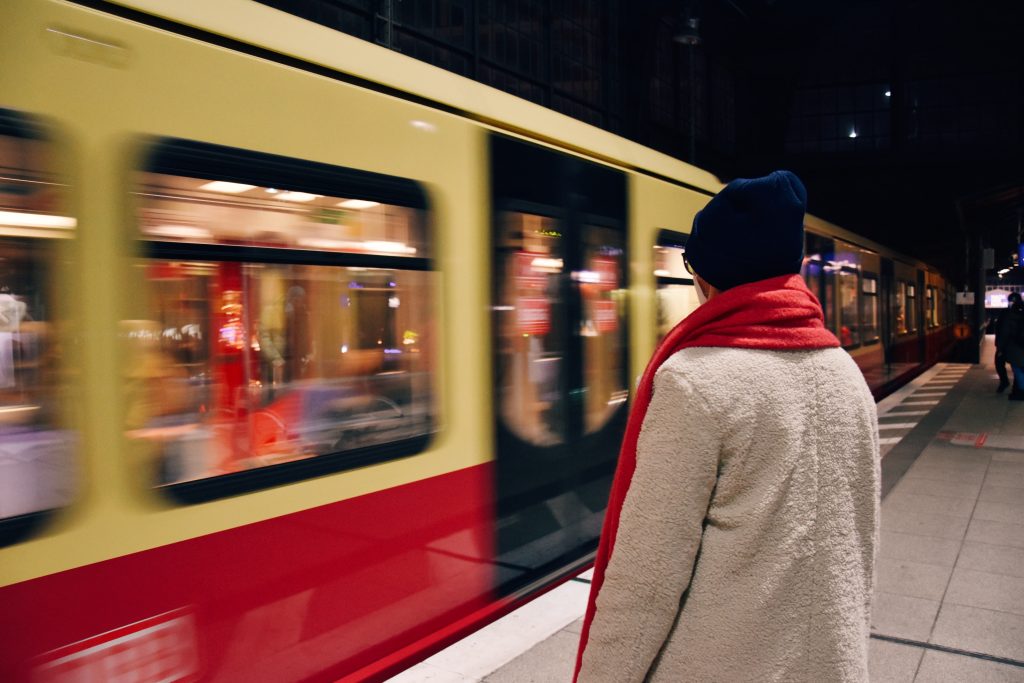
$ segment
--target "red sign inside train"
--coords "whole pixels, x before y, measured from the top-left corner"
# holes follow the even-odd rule
[[[618,324],[618,316],[616,304],[613,300],[601,300],[593,301],[593,322],[597,331],[601,333],[608,333],[616,331]]]
[[[526,290],[543,290],[547,282],[547,275],[560,272],[562,264],[560,260],[552,258],[548,255],[543,253],[524,251],[520,251],[515,254],[514,264],[516,283],[519,289]]]
[[[616,259],[605,257],[598,257],[591,260],[592,268],[598,274],[597,284],[600,289],[605,289],[609,290],[617,288],[618,284],[618,264]]]
[[[550,307],[547,299],[539,297],[522,297],[517,300],[516,309],[516,315],[517,327],[520,333],[534,335],[546,335],[550,329]]]
[[[180,609],[153,617],[103,633],[49,652],[40,659],[34,668],[32,681],[42,683],[65,683],[73,681],[132,681],[136,683],[187,683],[199,679],[199,664],[193,615],[188,610]]]

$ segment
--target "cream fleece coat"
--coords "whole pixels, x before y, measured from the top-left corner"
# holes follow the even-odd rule
[[[659,369],[637,447],[637,467],[623,504],[617,539],[606,570],[580,672],[579,683],[746,681],[827,682],[868,681],[867,660],[874,557],[878,534],[880,476],[875,403],[855,363],[843,350],[773,351],[726,348],[689,348],[676,353]]]

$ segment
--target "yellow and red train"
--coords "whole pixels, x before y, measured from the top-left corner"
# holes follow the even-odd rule
[[[517,98],[253,2],[8,0],[0,8],[0,622],[0,680],[381,680],[584,568],[595,549],[632,383],[660,334],[696,304],[679,255],[694,214],[722,184],[706,172]],[[805,276],[825,306],[827,321],[881,393],[950,352],[951,288],[933,269],[809,216]]]

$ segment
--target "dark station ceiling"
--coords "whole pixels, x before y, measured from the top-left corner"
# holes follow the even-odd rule
[[[738,74],[746,74],[744,112],[737,124],[739,137],[736,156],[719,164],[722,175],[756,175],[783,165],[799,173],[808,186],[812,213],[942,268],[962,285],[981,245],[994,248],[996,268],[1009,266],[1017,245],[1024,206],[1024,55],[1024,2],[897,1],[707,0],[682,10],[704,15],[707,39],[702,48],[732,56]]]
[[[1024,0],[258,0],[266,4],[374,42],[549,107],[704,167],[726,180],[788,167],[805,179],[811,213],[941,268],[960,286],[976,276],[981,246],[994,248],[996,268],[1010,266],[1024,207]]]

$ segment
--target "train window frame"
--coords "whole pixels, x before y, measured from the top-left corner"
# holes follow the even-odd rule
[[[133,263],[141,264],[183,260],[211,263],[237,263],[240,267],[265,265],[388,270],[425,273],[430,280],[427,306],[436,309],[441,295],[441,281],[436,259],[437,242],[433,229],[430,196],[420,181],[326,163],[179,138],[150,136],[140,140],[141,155],[132,170],[138,174],[150,173],[311,193],[328,197],[349,197],[413,210],[412,219],[427,255],[394,255],[346,250],[328,250],[212,243],[154,238],[143,230],[140,197],[132,196],[132,236],[135,246]],[[435,319],[430,328],[434,340],[426,378],[426,428],[413,436],[243,470],[164,484],[158,478],[159,460],[146,470],[146,486],[152,491],[184,506],[263,490],[414,456],[428,450],[440,431],[442,404],[439,367],[441,326]],[[130,442],[126,421],[122,438]],[[139,185],[133,184],[129,191],[136,193]]]
[[[83,453],[77,418],[72,407],[58,405],[53,421],[47,424],[56,432],[66,432],[69,439],[66,474],[69,493],[58,505],[0,517],[0,549],[30,540],[46,529],[54,520],[79,504],[82,494]],[[45,273],[43,286],[56,292],[71,284],[77,256],[78,220],[71,191],[67,190],[57,203],[61,216],[72,221],[71,225],[61,224],[60,235],[52,234],[56,227],[12,227],[18,234],[9,235],[19,246],[26,247],[35,242],[65,245],[55,248],[54,259],[47,265],[51,272]],[[54,165],[45,169],[53,173],[58,185],[67,188],[73,187],[71,170],[67,167],[70,141],[56,122],[28,111],[0,107],[0,136],[41,141],[52,151]],[[67,303],[51,302],[52,318],[47,317],[46,322],[61,322],[75,326],[77,322]],[[68,348],[68,355],[78,355],[67,332],[55,331],[53,337]],[[75,394],[79,388],[78,382],[66,380],[62,389]],[[70,271],[51,262],[62,258],[72,261]],[[73,361],[56,360],[56,369],[61,370]]]

